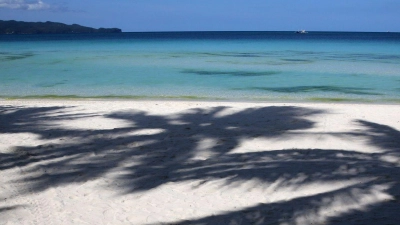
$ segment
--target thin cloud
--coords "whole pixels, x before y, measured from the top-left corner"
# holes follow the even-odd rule
[[[0,8],[18,9],[23,10],[53,10],[56,9],[52,6],[40,0],[36,1],[15,0],[0,0]]]

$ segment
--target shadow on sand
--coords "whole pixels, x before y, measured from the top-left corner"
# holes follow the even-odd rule
[[[388,126],[361,120],[355,121],[363,128],[352,133],[333,134],[338,135],[366,138],[370,144],[382,149],[382,153],[366,154],[356,150],[352,151],[325,149],[281,149],[242,153],[234,153],[234,149],[239,147],[242,141],[255,138],[280,139],[290,139],[316,125],[311,118],[327,112],[319,110],[297,107],[273,107],[253,108],[227,113],[230,109],[226,107],[197,108],[169,116],[153,115],[140,111],[130,111],[116,112],[106,115],[65,113],[72,108],[53,107],[23,108],[0,106],[0,134],[34,133],[42,140],[61,140],[51,144],[36,146],[17,146],[11,151],[1,154],[0,167],[3,171],[17,167],[23,168],[27,176],[17,182],[23,182],[33,191],[40,192],[52,187],[84,182],[101,177],[116,170],[120,171],[119,175],[114,177],[116,185],[115,189],[120,195],[138,192],[145,192],[170,182],[199,181],[200,185],[216,179],[223,180],[227,186],[255,179],[266,185],[279,183],[279,187],[290,191],[287,198],[233,211],[229,211],[198,219],[176,222],[176,224],[351,224],[396,224],[400,195],[398,160],[400,144],[400,132]],[[100,117],[120,120],[132,126],[122,128],[87,130],[70,128],[57,125],[61,121],[76,120],[92,117]],[[301,189],[354,181],[326,191],[317,191],[306,194]],[[205,139],[210,142],[206,150],[199,147]]]

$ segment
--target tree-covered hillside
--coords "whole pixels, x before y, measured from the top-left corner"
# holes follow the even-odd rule
[[[121,29],[115,28],[101,28],[97,29],[83,26],[76,24],[68,25],[61,23],[46,21],[48,22],[26,22],[10,20],[11,21],[4,21],[0,20],[0,34],[45,34],[68,33],[117,33],[121,32]]]

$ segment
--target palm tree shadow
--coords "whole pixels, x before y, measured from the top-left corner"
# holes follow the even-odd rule
[[[222,107],[203,109],[194,109],[171,117],[155,115],[150,115],[144,112],[122,112],[110,114],[105,118],[123,120],[136,126],[106,130],[82,130],[49,126],[50,122],[66,119],[57,116],[49,118],[48,112],[44,112],[42,117],[27,116],[25,120],[30,121],[22,126],[18,122],[16,129],[11,123],[9,132],[29,132],[40,135],[43,139],[56,137],[65,139],[72,138],[80,138],[78,143],[67,144],[63,143],[44,146],[18,146],[13,153],[7,155],[1,165],[5,169],[17,166],[26,166],[28,174],[22,181],[30,184],[33,190],[41,191],[53,186],[83,182],[100,177],[112,170],[118,168],[125,171],[124,176],[120,176],[118,183],[122,183],[123,193],[130,193],[138,191],[145,191],[171,181],[187,180],[189,176],[182,177],[178,171],[186,167],[193,166],[193,158],[198,152],[198,142],[204,139],[209,138],[216,141],[215,145],[208,149],[215,157],[225,155],[238,146],[241,139],[259,137],[281,137],[290,131],[311,128],[315,123],[305,118],[323,111],[292,107],[276,107],[252,108],[228,114],[229,108]],[[142,132],[155,129],[162,131],[151,135]],[[190,179],[202,179],[202,174],[192,174]],[[67,115],[78,120],[86,115]],[[29,166],[40,161],[40,166]],[[134,166],[129,166],[132,162],[136,162]]]
[[[314,122],[304,118],[322,112],[322,111],[291,107],[272,107],[249,109],[232,114],[224,115],[229,109],[225,107],[216,107],[209,109],[194,109],[172,118],[161,118],[142,113],[130,114],[123,113],[109,115],[110,118],[122,118],[133,121],[138,127],[149,129],[162,128],[165,132],[152,136],[153,143],[140,147],[140,151],[145,152],[140,157],[140,163],[133,166],[125,167],[124,175],[118,177],[119,182],[124,184],[126,193],[149,190],[165,183],[189,180],[210,179],[210,175],[200,168],[205,166],[219,164],[224,165],[220,161],[230,160],[231,156],[230,152],[239,146],[241,140],[260,137],[267,138],[273,138],[285,136],[289,131],[313,128]],[[198,144],[203,140],[210,140],[214,143],[206,148],[209,160],[198,160],[196,156],[203,151]],[[215,177],[221,178],[231,175],[218,172],[219,168],[215,166],[209,174],[216,174]],[[140,142],[149,141],[148,137],[128,141]],[[246,155],[243,155],[241,160],[246,161]],[[190,173],[182,172],[188,170],[192,171]]]
[[[283,151],[289,158],[285,160],[288,164],[286,170],[283,163],[275,159],[273,161],[279,165],[273,171],[279,170],[278,174],[286,174],[285,179],[288,183],[281,183],[281,188],[286,188],[289,182],[296,192],[303,185],[317,181],[314,187],[317,188],[318,183],[337,181],[342,182],[346,180],[356,179],[360,181],[350,185],[346,185],[340,188],[307,196],[300,195],[285,201],[259,204],[255,206],[227,212],[198,219],[180,221],[172,224],[301,224],[396,224],[398,220],[398,209],[400,201],[400,131],[388,126],[363,120],[357,120],[358,125],[365,127],[362,131],[344,134],[359,137],[366,137],[369,144],[379,147],[384,152],[372,154],[339,150],[301,149]],[[306,174],[305,178],[299,183],[291,183],[296,174]],[[298,157],[302,153],[308,155],[299,162]],[[265,181],[278,179],[267,175]],[[296,164],[309,165],[308,170]],[[278,155],[272,152],[268,154]],[[264,155],[265,151],[258,156]],[[292,196],[293,193],[286,193]],[[281,156],[282,151],[278,151]],[[320,164],[314,162],[322,162]]]
[[[254,179],[267,186],[279,180],[281,188],[286,188],[288,197],[281,200],[263,203],[255,206],[198,219],[176,222],[180,224],[268,224],[278,223],[311,224],[311,222],[331,224],[356,224],[360,220],[352,222],[354,217],[370,224],[379,216],[385,215],[382,221],[391,222],[395,219],[393,207],[398,205],[399,186],[397,182],[399,171],[394,161],[385,159],[398,157],[399,131],[390,127],[365,121],[356,121],[365,129],[356,132],[340,134],[367,138],[371,144],[386,150],[378,154],[368,154],[351,151],[320,149],[299,149],[267,151],[248,153],[235,153],[235,149],[240,147],[242,141],[255,138],[276,139],[291,139],[315,126],[312,117],[328,112],[307,108],[286,106],[253,108],[237,111],[228,107],[196,108],[177,114],[165,116],[138,111],[127,111],[111,113],[102,117],[109,119],[120,120],[132,125],[128,127],[86,130],[56,126],[57,121],[66,120],[76,120],[99,115],[63,113],[64,108],[1,108],[0,121],[2,125],[0,133],[12,133],[27,132],[35,134],[46,141],[55,138],[75,141],[56,143],[44,146],[18,146],[11,152],[2,154],[0,161],[0,169],[6,170],[18,167],[23,169],[27,175],[15,182],[23,182],[33,191],[40,192],[52,187],[81,183],[111,174],[116,184],[115,189],[121,195],[147,191],[171,182],[199,181],[204,184],[215,179],[224,180],[226,187]],[[326,187],[311,194],[305,194],[299,191],[322,186]],[[343,185],[334,185],[351,181]]]
[[[54,139],[77,135],[73,130],[71,131],[67,129],[59,129],[54,123],[58,121],[80,119],[93,116],[95,115],[84,113],[86,114],[80,113],[67,114],[66,111],[71,109],[74,107],[32,107],[4,106],[0,106],[0,134],[16,134],[31,133],[37,135],[40,139],[45,140]],[[16,145],[14,151],[0,152],[0,169],[10,169],[16,167],[21,167],[47,159],[46,157],[43,157],[43,150],[39,150],[44,146],[28,147],[18,147]],[[57,157],[55,156],[49,158],[49,159]]]

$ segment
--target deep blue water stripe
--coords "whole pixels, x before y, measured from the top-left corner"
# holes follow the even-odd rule
[[[400,42],[400,33],[384,32],[310,32],[306,34],[297,34],[293,31],[279,32],[228,32],[223,32],[130,32],[120,33],[100,34],[96,33],[92,34],[46,34],[24,35],[0,35],[0,42],[50,41],[81,40],[115,40],[122,39],[157,40],[307,40],[330,41],[334,40],[353,41],[369,41]]]

